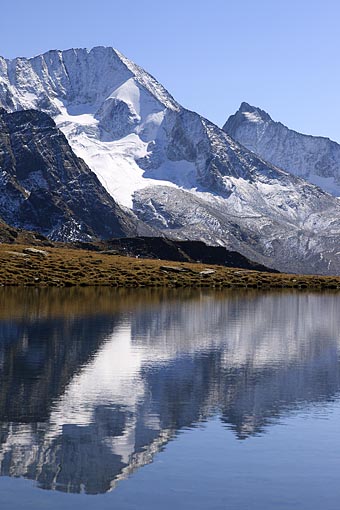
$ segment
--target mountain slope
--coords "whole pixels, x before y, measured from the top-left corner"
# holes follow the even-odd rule
[[[340,273],[339,241],[340,237],[340,206],[337,200],[315,187],[269,164],[234,141],[219,128],[199,115],[182,108],[154,78],[113,49],[98,47],[90,51],[82,49],[50,52],[31,59],[19,58],[12,61],[0,59],[0,103],[12,111],[31,107],[52,115],[77,155],[83,158],[115,200],[133,210],[144,222],[165,232],[168,237],[203,241],[209,244],[224,246],[264,265],[284,271],[318,273]]]
[[[136,234],[139,226],[141,232],[148,233],[148,227],[143,228],[135,217],[129,212],[123,211],[101,185],[96,177],[82,160],[75,156],[65,137],[47,114],[32,110],[8,113],[3,110],[0,113],[0,185],[2,191],[0,201],[0,216],[9,224],[16,227],[37,231],[55,240],[89,240],[100,237],[104,238]]]
[[[15,228],[6,224],[0,217],[0,243],[12,244],[13,243],[23,244],[48,246],[52,244],[48,239],[41,235],[37,233]]]
[[[265,111],[243,102],[239,109],[234,115],[230,116],[223,128],[226,133],[244,146],[269,162],[287,171],[305,179],[319,186],[326,191],[336,196],[340,196],[340,145],[328,138],[312,136],[299,133],[290,129],[279,122],[275,122]]]

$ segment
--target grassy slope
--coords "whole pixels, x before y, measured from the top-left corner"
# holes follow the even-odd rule
[[[27,245],[0,244],[0,285],[49,286],[88,286],[139,287],[214,287],[283,288],[340,289],[340,277],[330,277],[263,273],[249,270],[199,264],[160,261],[103,254],[90,251],[63,248],[41,247],[48,255],[30,254],[24,254]],[[162,266],[185,268],[183,272],[176,272],[162,269]],[[209,268],[213,270],[211,274],[201,275],[200,272]]]

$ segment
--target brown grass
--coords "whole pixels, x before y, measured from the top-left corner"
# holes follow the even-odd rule
[[[0,285],[31,286],[47,287],[52,286],[62,287],[75,286],[144,287],[164,287],[168,288],[185,287],[201,288],[205,287],[216,288],[254,288],[269,289],[273,288],[324,289],[340,289],[340,277],[329,277],[306,275],[296,275],[263,273],[255,271],[202,264],[195,264],[144,259],[140,259],[67,248],[42,248],[48,253],[47,257],[35,254],[22,255],[26,246],[0,244]],[[187,269],[182,272],[161,269],[162,265]],[[212,274],[201,275],[200,272],[207,269],[215,270]]]

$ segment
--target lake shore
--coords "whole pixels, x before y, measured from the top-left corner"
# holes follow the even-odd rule
[[[233,268],[215,265],[136,258],[112,254],[76,249],[48,247],[35,248],[31,246],[7,244],[0,244],[0,286],[68,287],[73,286],[105,286],[126,288],[143,287],[165,287],[169,288],[184,287],[199,288],[203,287],[218,288],[257,288],[261,289],[280,288],[313,289],[317,290],[340,289],[340,276],[301,275],[261,272],[252,270]]]

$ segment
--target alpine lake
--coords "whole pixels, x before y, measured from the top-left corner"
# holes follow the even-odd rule
[[[183,289],[35,288],[2,287],[0,293],[0,509],[5,510],[91,510],[188,510],[284,510],[340,510],[340,293],[333,292]]]

